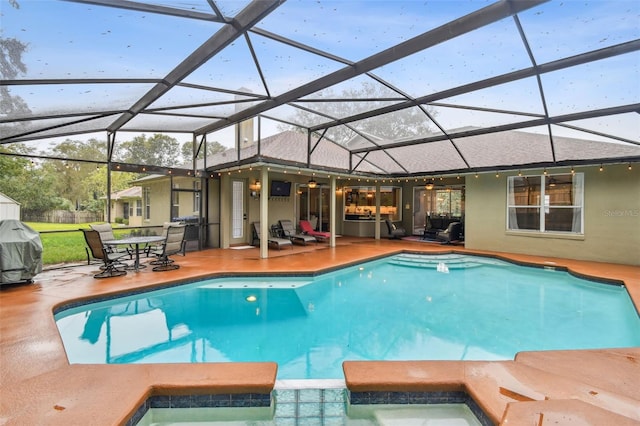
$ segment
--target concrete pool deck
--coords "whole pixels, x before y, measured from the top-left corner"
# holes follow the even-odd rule
[[[269,363],[237,364],[69,365],[52,313],[55,308],[70,301],[117,293],[221,273],[315,272],[405,250],[428,252],[456,252],[495,255],[520,262],[567,268],[580,275],[608,278],[624,282],[636,306],[640,306],[640,267],[503,253],[472,251],[459,247],[416,242],[347,238],[342,236],[334,249],[325,245],[295,246],[293,250],[269,250],[270,259],[260,259],[258,249],[232,250],[210,249],[175,258],[181,268],[175,271],[151,272],[150,268],[121,277],[98,280],[93,278],[97,265],[50,270],[36,276],[34,285],[5,285],[0,288],[0,425],[118,425],[124,424],[146,396],[163,392],[194,393],[238,393],[271,388],[275,380],[273,367]],[[587,351],[522,352],[512,361],[488,362],[453,362],[449,365],[434,361],[380,362],[363,367],[346,364],[346,385],[359,389],[383,390],[390,386],[400,389],[424,386],[434,389],[450,384],[461,385],[494,421],[507,425],[580,424],[640,424],[640,348]]]

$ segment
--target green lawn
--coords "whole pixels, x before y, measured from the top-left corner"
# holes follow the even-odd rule
[[[83,234],[79,229],[83,229],[89,228],[90,223],[80,224],[64,224],[42,223],[26,222],[27,225],[39,232],[43,246],[43,264],[47,265],[73,262],[86,261],[87,257],[85,249],[86,245]],[[116,237],[123,237],[129,233],[131,229],[126,229],[118,230],[117,228],[113,230]]]

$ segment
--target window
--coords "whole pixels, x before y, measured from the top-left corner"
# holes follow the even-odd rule
[[[376,213],[376,191],[375,187],[344,187],[344,220],[374,220]],[[395,221],[401,220],[400,214],[402,210],[401,205],[402,199],[401,188],[395,187],[380,187],[380,214],[382,219],[389,219]]]
[[[193,209],[192,209],[194,213],[198,213],[200,210],[200,199],[201,195],[200,190],[200,182],[195,180],[193,182]]]
[[[542,232],[563,232],[583,234],[583,173],[574,174],[545,175],[537,176],[516,176],[508,178],[507,230],[522,230]]]
[[[138,217],[142,216],[142,201],[140,200],[136,200],[136,212],[135,216],[139,216]]]
[[[444,222],[438,222],[437,227],[443,226],[445,228],[450,221],[463,221],[464,212],[465,187],[457,185],[427,189],[423,186],[418,187],[414,187],[413,192],[414,203],[413,204],[414,232],[418,233],[427,226],[427,216],[432,220],[439,218],[450,219]]]
[[[423,210],[432,217],[438,216],[451,217],[460,217],[463,215],[464,193],[464,188],[445,187],[447,188],[429,189],[429,190],[420,188],[418,194],[419,205],[423,206]]]
[[[150,220],[151,218],[151,207],[150,203],[151,199],[150,194],[150,189],[149,187],[145,187],[143,188],[143,192],[144,212],[144,219],[146,220]]]
[[[176,218],[180,217],[180,199],[179,184],[174,183],[172,187],[173,188],[171,194],[172,200],[171,213],[172,221]]]

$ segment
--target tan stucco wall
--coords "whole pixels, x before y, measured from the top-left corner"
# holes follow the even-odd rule
[[[277,224],[279,220],[291,220],[296,223],[295,213],[296,183],[301,183],[304,181],[293,179],[288,175],[280,173],[270,173],[268,182],[262,184],[261,197],[269,196],[271,181],[273,180],[292,181],[291,192],[290,197],[269,197],[268,203],[269,207],[268,214],[268,226]],[[249,220],[249,225],[253,222],[260,220],[260,199],[250,199],[248,208]]]
[[[171,181],[169,178],[160,178],[160,179],[144,182],[140,184],[143,188],[149,187],[151,191],[151,216],[149,220],[144,220],[143,225],[162,225],[163,223],[172,219],[171,208],[171,189],[170,185]],[[179,192],[179,210],[176,216],[180,217],[193,216],[197,216],[198,212],[194,211],[193,206],[193,192]],[[174,177],[173,182],[178,188],[188,190],[193,188],[193,178],[189,177]]]
[[[112,200],[111,205],[111,217],[112,222],[115,222],[116,218],[120,218],[124,216],[124,203],[128,201],[130,210],[133,214],[130,214],[128,218],[128,226],[134,227],[143,225],[143,216],[136,216],[136,203],[139,199],[131,198],[133,199],[117,200]],[[105,215],[106,218],[106,212]]]
[[[498,179],[492,174],[481,174],[477,179],[469,175],[466,180],[465,247],[472,249],[482,249],[605,262],[640,265],[640,167],[636,165],[629,171],[626,165],[606,165],[601,173],[598,167],[576,168],[576,172],[584,172],[584,236],[571,236],[531,234],[506,231],[507,174],[501,174]],[[569,170],[549,170],[550,173],[565,173]],[[526,174],[535,174],[528,170]]]
[[[151,211],[150,218],[143,221],[143,225],[147,226],[152,225],[156,225],[160,226],[165,222],[170,220],[170,195],[171,197],[170,183],[169,179],[162,179],[143,183],[142,182],[143,192],[144,195],[144,188],[149,186],[151,193]],[[143,202],[143,212],[145,207]]]

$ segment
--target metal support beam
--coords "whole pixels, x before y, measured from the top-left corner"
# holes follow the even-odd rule
[[[124,0],[67,0],[65,1],[86,4],[90,4],[115,8],[133,10],[148,13],[152,13],[194,19],[216,22],[224,22],[221,18],[215,14],[205,13],[193,10],[185,9],[181,9],[139,2]]]
[[[364,148],[352,150],[352,154],[360,154],[382,149],[396,148],[459,138],[500,132],[547,125],[548,124],[561,124],[565,122],[633,112],[640,112],[640,103],[628,105],[568,114],[547,118],[541,118],[527,121],[460,132],[441,135],[396,143],[387,144],[379,148]],[[640,145],[640,142],[626,140],[623,142]]]
[[[263,102],[255,106],[229,116],[227,120],[222,120],[200,128],[195,131],[199,134],[212,132],[249,118],[276,107],[365,73],[420,51],[434,46],[523,11],[540,4],[547,2],[549,0],[524,0],[520,1],[504,0],[498,2],[413,38],[318,79],[300,86],[272,99]]]
[[[110,132],[119,129],[172,88],[203,64],[220,52],[279,6],[282,2],[278,0],[255,0],[239,13],[231,23],[226,25],[204,43],[185,59],[164,78],[163,82],[159,83],[143,96],[124,114],[109,127]]]
[[[542,74],[572,67],[640,50],[640,39],[563,59],[497,76],[467,84],[400,103],[395,104],[337,120],[310,127],[310,131],[319,131],[325,128],[341,125],[409,108],[421,104],[426,104],[487,88],[531,77]]]

